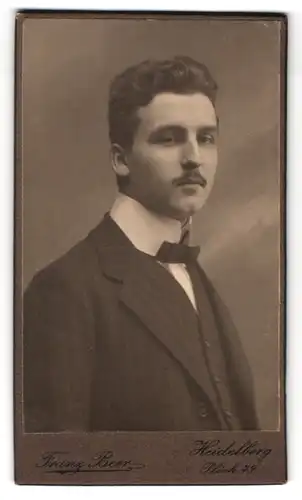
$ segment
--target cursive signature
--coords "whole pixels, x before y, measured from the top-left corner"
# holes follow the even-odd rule
[[[70,474],[96,472],[129,472],[141,469],[145,467],[145,464],[141,463],[134,463],[131,459],[123,460],[116,458],[113,451],[109,450],[99,452],[87,461],[74,459],[70,457],[70,453],[65,451],[54,451],[46,452],[40,457],[40,461],[36,463],[36,467],[44,469],[46,473],[61,474],[61,475]]]
[[[271,448],[265,447],[257,440],[247,440],[243,442],[231,441],[226,444],[222,444],[219,438],[214,440],[196,440],[193,447],[189,451],[189,456],[199,457],[202,459],[206,457],[207,461],[201,464],[200,472],[203,474],[250,474],[256,471],[272,452]]]
[[[198,440],[194,442],[194,448],[190,450],[189,455],[197,456],[234,457],[253,457],[260,461],[264,460],[271,454],[272,450],[271,448],[262,447],[259,441],[255,440],[255,441],[248,440],[242,443],[238,443],[234,440],[228,444],[224,446],[220,445],[221,441],[218,439],[214,440]]]

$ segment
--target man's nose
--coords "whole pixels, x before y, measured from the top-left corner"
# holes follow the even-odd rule
[[[198,145],[196,141],[191,141],[186,144],[186,145],[183,151],[183,155],[181,163],[183,168],[186,170],[193,170],[200,167],[201,165],[200,153]]]

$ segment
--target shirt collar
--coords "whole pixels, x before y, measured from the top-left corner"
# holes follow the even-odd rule
[[[150,255],[155,255],[164,241],[175,243],[180,241],[182,230],[181,222],[171,218],[165,217],[150,211],[137,201],[121,193],[119,193],[110,211],[110,216],[129,239],[136,248],[141,251]]]

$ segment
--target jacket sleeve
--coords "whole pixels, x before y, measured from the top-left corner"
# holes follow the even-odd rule
[[[224,351],[229,379],[233,389],[233,393],[236,394],[236,403],[238,414],[240,418],[242,426],[242,430],[260,430],[260,426],[256,408],[256,400],[255,395],[254,382],[249,362],[242,346],[239,334],[235,326],[228,309],[215,289],[210,281],[206,278],[210,295],[215,312],[216,319],[220,333],[222,345]]]
[[[93,325],[92,316],[85,292],[81,287],[74,285],[73,281],[57,269],[50,267],[37,275],[33,280],[24,295],[23,309],[23,364],[24,420],[26,432],[50,432],[88,430],[89,425],[89,413],[94,346],[93,345]]]

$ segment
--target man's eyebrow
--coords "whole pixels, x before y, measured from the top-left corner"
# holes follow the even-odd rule
[[[213,133],[217,132],[218,128],[218,126],[216,125],[205,125],[198,128],[199,131],[207,132],[211,132]]]
[[[180,125],[172,124],[164,124],[166,125],[161,125],[155,128],[151,133],[159,133],[163,131],[184,130],[186,128]]]
[[[158,126],[158,127],[151,131],[151,136],[152,135],[167,131],[185,131],[186,127],[181,125],[171,124],[166,124],[164,125]],[[196,129],[199,131],[208,132],[217,132],[219,126],[215,125],[202,125]]]

